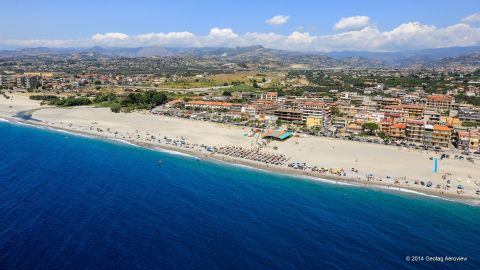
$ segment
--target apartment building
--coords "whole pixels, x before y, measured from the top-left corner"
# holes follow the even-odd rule
[[[444,148],[448,148],[449,147],[451,143],[452,133],[452,129],[446,126],[434,125],[433,127],[433,131],[432,135],[433,139],[433,146],[438,147]]]
[[[424,127],[424,133],[423,131],[424,136],[423,141],[423,145],[430,146],[434,146],[434,139],[433,137],[434,129],[433,125],[427,124],[425,124]]]
[[[384,97],[379,100],[377,100],[377,102],[380,106],[382,108],[389,106],[396,106],[401,104],[401,100],[397,98],[390,98]]]
[[[475,108],[471,107],[473,108],[460,108],[458,111],[458,118],[462,121],[480,122],[480,108]]]
[[[421,105],[406,104],[402,104],[401,106],[404,111],[408,112],[408,119],[413,120],[418,120],[422,119],[423,115],[425,111],[425,107]]]
[[[306,121],[308,117],[314,117],[322,119],[322,123],[326,126],[330,125],[331,119],[331,109],[330,104],[318,101],[307,101],[303,102],[300,102],[298,107],[302,110],[302,119]]]
[[[407,124],[405,123],[399,123],[389,126],[385,133],[388,136],[398,140],[402,140],[406,138],[406,130]]]
[[[41,77],[39,76],[33,75],[35,76],[17,76],[16,79],[16,86],[20,88],[32,89],[36,88],[41,85]]]
[[[409,142],[415,143],[422,144],[424,139],[424,134],[425,126],[424,128],[425,123],[422,121],[414,120],[410,120],[406,122],[406,137]]]
[[[309,128],[322,127],[324,124],[323,117],[317,116],[307,116],[305,122],[306,127]]]
[[[4,88],[8,88],[13,87],[16,85],[16,80],[10,76],[6,75],[0,75],[0,86]]]
[[[274,111],[274,115],[278,117],[279,120],[293,122],[297,121],[299,122],[303,121],[303,112],[302,110],[286,109],[277,109]]]
[[[470,131],[458,131],[456,134],[456,147],[461,150],[476,151],[480,149],[479,143],[480,141],[480,134],[478,130],[472,130]]]
[[[248,115],[253,116],[257,114],[257,110],[255,106],[249,105],[243,105],[241,109],[241,112],[243,113],[250,114]]]
[[[262,93],[261,98],[261,99],[271,101],[276,101],[278,100],[278,96],[277,92],[264,92],[266,93]]]
[[[455,104],[454,98],[452,96],[446,95],[429,95],[422,99],[422,101],[427,110],[435,111],[440,113],[444,113],[450,110],[453,110],[458,109],[458,104]]]

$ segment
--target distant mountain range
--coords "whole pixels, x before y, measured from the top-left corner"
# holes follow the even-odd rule
[[[329,66],[376,67],[410,67],[414,66],[429,67],[457,65],[480,66],[480,46],[466,47],[456,47],[388,52],[350,51],[331,52],[327,53],[290,51],[265,48],[261,46],[254,46],[230,48],[222,47],[184,48],[160,47],[138,47],[134,48],[120,47],[96,47],[87,48],[49,48],[43,47],[12,50],[0,50],[0,57],[31,56],[40,56],[74,54],[110,57],[190,57],[214,59],[222,61],[247,62],[254,62],[284,66],[299,64],[324,67]]]

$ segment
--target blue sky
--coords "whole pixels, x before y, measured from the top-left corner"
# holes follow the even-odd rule
[[[292,1],[272,0],[250,1],[221,1],[217,0],[191,1],[124,1],[100,0],[42,1],[2,0],[2,14],[0,18],[0,24],[7,27],[0,27],[0,45],[14,47],[45,45],[55,46],[94,45],[114,46],[171,45],[186,46],[191,41],[194,46],[221,45],[229,46],[242,45],[249,45],[253,42],[264,42],[266,46],[276,46],[280,48],[304,50],[333,50],[337,47],[344,49],[369,49],[367,43],[360,46],[353,44],[362,36],[367,36],[373,39],[385,38],[380,44],[373,44],[370,50],[391,50],[430,47],[441,47],[453,45],[477,45],[480,41],[475,36],[480,26],[480,1],[468,0],[449,1],[445,0],[387,1],[365,1],[341,0],[324,2],[296,0]],[[408,36],[408,41],[399,42],[406,37],[404,35],[392,41],[388,33],[402,25],[416,22],[403,32],[423,30],[423,36]],[[161,33],[166,34],[173,33],[189,33],[194,36],[182,36],[181,43],[169,37],[156,36],[147,40],[142,35],[149,33]],[[346,23],[353,23],[354,27],[334,28],[341,19],[358,15]],[[216,32],[226,34],[227,41],[214,40],[224,37],[220,35],[208,39],[212,29],[229,30]],[[283,24],[273,25],[265,22],[277,15],[284,15]],[[441,34],[434,33],[436,41],[422,43],[418,40],[443,29],[447,29]],[[446,36],[452,32],[462,32],[455,37],[465,41],[464,44],[453,41]],[[92,42],[92,37],[96,34],[102,35],[107,33],[120,33],[127,36],[112,35],[104,37],[100,36]],[[245,33],[258,33],[264,36],[253,38]],[[345,32],[358,32],[355,36],[345,37]],[[462,19],[474,14],[468,22]],[[425,29],[421,26],[430,26],[436,29]],[[382,37],[375,34],[387,33]],[[458,26],[454,29],[447,30],[452,26]],[[459,24],[469,26],[461,28]],[[286,40],[293,35],[293,39]]]

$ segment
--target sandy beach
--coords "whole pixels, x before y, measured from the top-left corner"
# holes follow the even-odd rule
[[[29,100],[27,96],[10,94],[10,100],[0,96],[0,117],[13,121],[26,121],[12,117],[19,111],[33,110],[32,117],[36,121],[26,120],[29,124],[37,125],[105,138],[121,140],[147,147],[168,149],[198,156],[202,158],[210,158],[283,173],[294,174],[376,187],[380,186],[392,189],[407,189],[443,197],[480,200],[480,196],[474,193],[480,189],[474,182],[480,180],[480,159],[472,162],[450,158],[441,160],[438,174],[433,173],[433,162],[430,157],[439,157],[438,153],[374,144],[355,142],[330,138],[302,136],[292,138],[283,142],[274,141],[264,145],[264,140],[253,134],[250,128],[226,125],[187,119],[182,119],[156,115],[145,112],[121,113],[113,113],[107,108],[78,107],[72,108],[55,108],[41,107],[37,101]],[[241,149],[257,149],[261,145],[260,154],[270,156],[281,155],[286,157],[286,161],[278,165],[210,152],[212,148],[218,149],[227,146],[243,147]],[[305,163],[308,167],[304,170],[286,166],[293,162]],[[311,169],[315,167],[332,169],[321,173]],[[425,186],[429,180],[433,184],[429,187]],[[458,190],[457,185],[462,185],[464,189]],[[448,179],[450,188],[446,188]],[[453,156],[454,152],[447,150]],[[420,185],[421,180],[425,185]]]

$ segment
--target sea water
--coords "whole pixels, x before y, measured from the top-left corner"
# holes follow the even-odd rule
[[[480,207],[406,193],[394,193],[350,186],[323,183],[204,160],[145,149],[120,143],[83,137],[32,127],[0,122],[0,269],[417,269],[480,269]],[[466,262],[443,262],[427,259],[446,256],[467,258]]]

